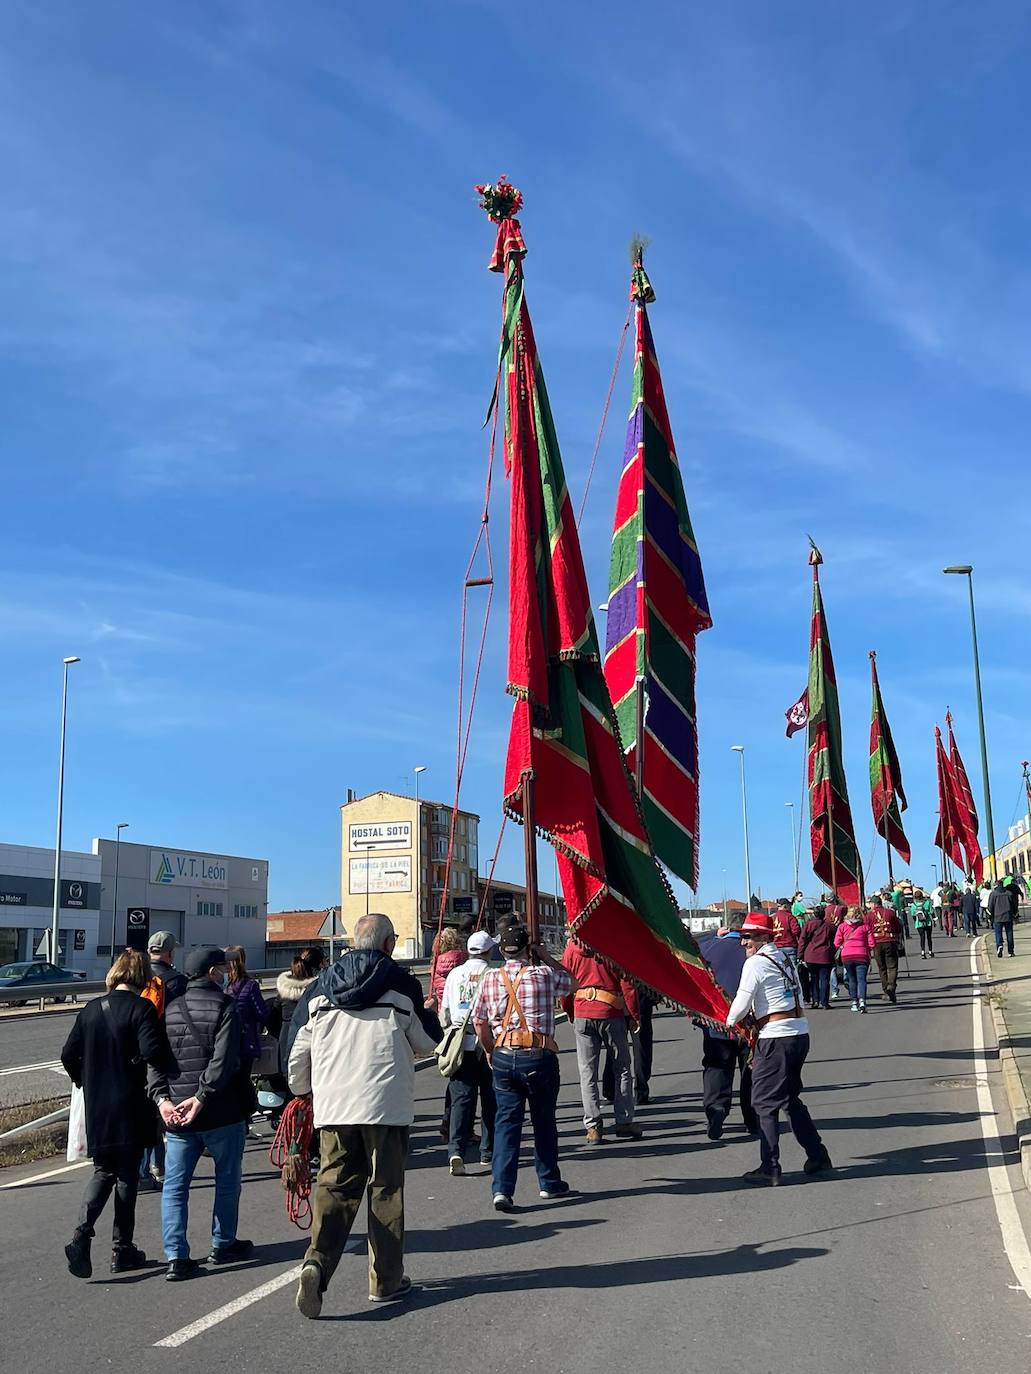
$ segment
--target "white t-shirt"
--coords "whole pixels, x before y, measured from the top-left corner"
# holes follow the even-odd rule
[[[479,958],[470,958],[452,970],[446,977],[441,1000],[441,1020],[444,1027],[462,1022],[469,1010],[483,976],[490,966],[487,961]],[[477,1038],[471,1022],[463,1042],[463,1050],[468,1051],[475,1049]]]
[[[748,957],[744,964],[738,989],[728,1013],[727,1025],[737,1024],[750,1010],[758,1020],[773,1012],[793,1011],[796,1004],[802,1005],[802,991],[794,959],[789,951],[776,948],[772,943],[766,943],[761,951]],[[807,1018],[791,1016],[783,1020],[768,1022],[759,1032],[759,1039],[782,1038],[808,1034],[809,1028]]]

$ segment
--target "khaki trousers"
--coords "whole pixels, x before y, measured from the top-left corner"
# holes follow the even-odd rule
[[[312,1234],[304,1262],[317,1262],[323,1274],[323,1287],[327,1286],[340,1260],[366,1189],[368,1193],[369,1294],[380,1298],[396,1292],[403,1278],[404,1240],[404,1178],[410,1127],[393,1125],[356,1125],[321,1128],[321,1159],[314,1197]]]

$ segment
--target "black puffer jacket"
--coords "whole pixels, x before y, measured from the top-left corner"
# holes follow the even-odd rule
[[[254,1111],[254,1096],[249,1080],[240,1067],[241,1028],[234,1000],[204,976],[190,980],[185,993],[166,1007],[165,1026],[171,1048],[177,1062],[177,1073],[162,1075],[152,1071],[148,1077],[148,1091],[156,1102],[167,1095],[176,1104],[196,1095],[204,1105],[188,1127],[167,1129],[189,1132],[211,1130],[245,1120]]]

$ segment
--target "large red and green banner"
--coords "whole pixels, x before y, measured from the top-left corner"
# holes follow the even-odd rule
[[[943,744],[940,727],[935,725],[936,767],[939,800],[938,809],[939,818],[934,840],[935,847],[941,850],[960,871],[964,871],[964,860],[961,848],[962,823],[958,808],[959,787],[950,761]]]
[[[843,765],[840,714],[836,679],[819,578],[822,556],[814,544],[810,557],[813,573],[813,592],[808,689],[808,780],[812,862],[815,873],[847,904],[859,903],[861,894],[860,866]]]
[[[965,854],[965,871],[978,882],[982,881],[984,864],[978,837],[979,821],[971,787],[966,769],[955,739],[951,711],[946,711],[946,719],[949,737],[949,761],[956,790],[954,810],[959,830],[959,838]]]
[[[629,770],[639,782],[644,816],[656,856],[694,890],[698,882],[698,743],[695,698],[695,648],[697,635],[712,625],[701,566],[673,438],[647,310],[656,297],[637,250],[630,290],[635,309],[636,343],[631,406],[616,503],[611,554],[604,669]]]
[[[491,269],[506,273],[498,388],[504,407],[504,452],[511,485],[508,688],[515,700],[505,771],[504,804],[509,815],[524,823],[522,781],[532,778],[535,806],[532,824],[554,845],[572,933],[583,944],[663,998],[714,1021],[724,1021],[728,1003],[682,920],[653,853],[619,741],[612,705],[601,666],[599,647],[575,521],[524,291],[523,260],[526,250],[516,213],[522,198],[506,181],[478,188],[482,206],[499,227]]]
[[[870,735],[870,778],[872,811],[876,830],[899,854],[906,864],[911,860],[911,847],[902,827],[901,812],[908,808],[902,781],[901,769],[882,699],[876,663],[876,653],[871,650],[872,713]]]

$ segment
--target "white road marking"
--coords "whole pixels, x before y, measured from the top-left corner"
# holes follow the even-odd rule
[[[23,1187],[91,1165],[91,1159],[65,1165],[56,1169],[14,1182],[0,1185],[0,1191]]]
[[[0,1069],[0,1077],[32,1072],[52,1071],[65,1072],[61,1061],[57,1060]]]
[[[973,1036],[976,1088],[981,1127],[986,1149],[986,1162],[1005,1251],[1021,1290],[1031,1299],[1031,1253],[1015,1202],[1008,1169],[1005,1160],[987,1074],[980,994],[980,979],[977,969],[977,946],[981,941],[973,941],[970,950],[971,968],[975,995],[973,1005]]]
[[[230,1302],[174,1333],[156,1342],[154,1347],[173,1348],[183,1345],[197,1336],[298,1279],[302,1266],[298,1265],[261,1285],[250,1292]]]

